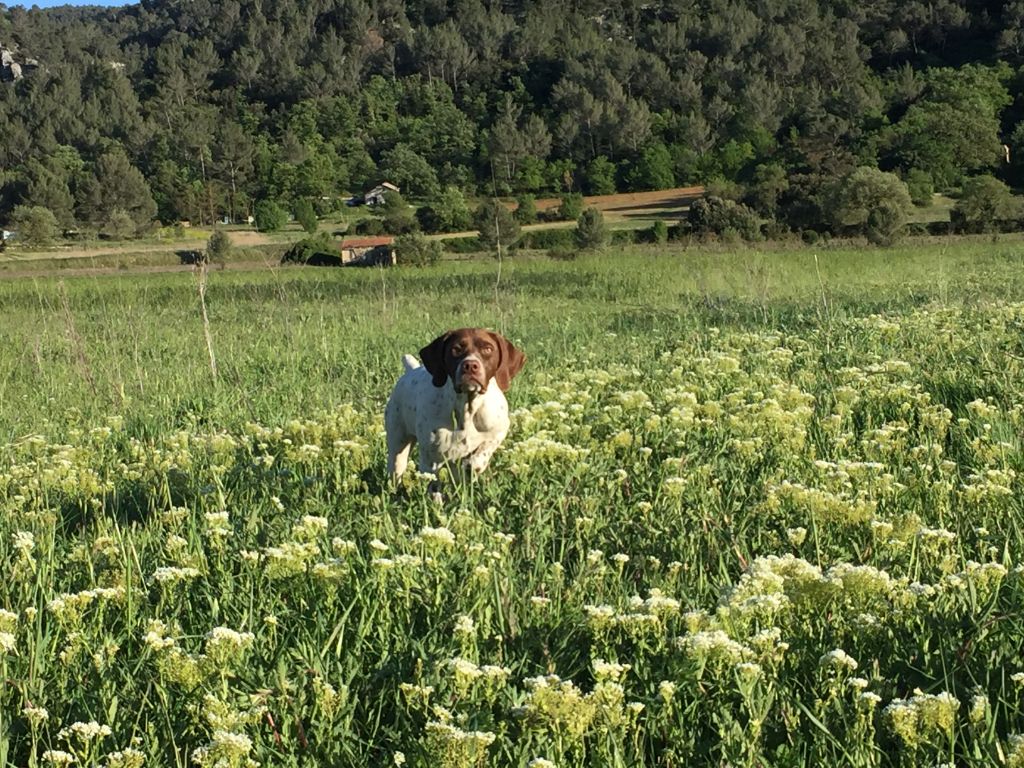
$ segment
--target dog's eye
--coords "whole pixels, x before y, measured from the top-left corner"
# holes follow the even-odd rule
[[[483,345],[479,348],[482,355],[491,355],[493,352],[493,347],[489,345]]]
[[[451,356],[456,357],[463,355],[463,349],[459,344],[450,348],[450,352]]]

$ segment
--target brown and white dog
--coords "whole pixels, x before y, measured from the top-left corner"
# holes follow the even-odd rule
[[[479,328],[464,328],[446,332],[419,351],[423,366],[411,355],[404,355],[403,362],[406,370],[396,384],[385,409],[388,456],[387,470],[394,479],[405,473],[412,444],[419,443],[418,468],[420,472],[435,474],[446,462],[470,471],[474,476],[483,471],[506,436],[509,426],[508,406],[504,393],[525,362],[525,355],[500,334]]]

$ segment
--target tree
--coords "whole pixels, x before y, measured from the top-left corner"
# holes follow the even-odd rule
[[[490,198],[480,204],[474,216],[474,221],[479,233],[479,240],[482,246],[489,250],[506,250],[514,246],[520,235],[520,226],[509,210],[497,200]]]
[[[295,219],[302,227],[307,234],[314,234],[318,226],[318,220],[312,203],[307,199],[303,198],[295,204],[294,213]]]
[[[537,210],[534,195],[524,194],[517,199],[517,206],[514,212],[514,217],[519,223],[523,225],[535,223],[537,219]]]
[[[399,144],[382,154],[381,171],[389,181],[406,190],[409,194],[425,198],[433,198],[437,196],[440,188],[436,172],[426,159],[416,152],[407,144]]]
[[[95,164],[92,177],[85,182],[79,210],[82,218],[96,225],[104,225],[109,223],[115,211],[123,211],[132,221],[134,234],[149,226],[156,214],[156,205],[151,194],[149,186],[140,170],[132,165],[123,148],[117,146],[102,154]]]
[[[957,230],[965,232],[982,232],[994,230],[999,222],[1019,218],[1022,210],[1020,199],[1015,197],[1005,183],[989,175],[984,175],[970,178],[964,183],[961,194],[951,212],[951,222]]]
[[[608,232],[605,225],[603,214],[596,207],[588,207],[583,211],[578,220],[575,236],[576,242],[581,249],[590,250],[596,250],[604,247],[608,239]]]
[[[12,221],[17,230],[19,240],[29,245],[46,245],[52,242],[57,235],[59,230],[57,220],[52,211],[42,206],[19,206],[14,210]]]
[[[659,143],[647,147],[626,175],[627,183],[630,189],[636,191],[667,189],[675,186],[672,157],[666,146]]]
[[[232,243],[229,235],[222,229],[218,227],[214,231],[208,240],[204,255],[206,263],[219,264],[224,264],[230,257],[232,250]]]
[[[130,214],[125,209],[115,209],[110,215],[107,220],[102,226],[102,232],[109,238],[117,240],[123,240],[132,238],[136,233],[136,226]]]
[[[254,208],[254,216],[257,229],[262,232],[272,232],[277,231],[283,228],[287,222],[287,213],[275,202],[271,200],[262,200],[257,202]]]
[[[401,235],[396,238],[394,247],[395,251],[396,263],[400,265],[424,266],[434,264],[440,259],[442,251],[441,243],[437,240],[430,239],[421,233],[413,232]]]
[[[922,207],[926,207],[931,204],[934,191],[934,184],[931,176],[928,172],[921,169],[913,168],[907,172],[905,181],[912,201],[915,206]]]
[[[616,174],[616,166],[606,157],[602,155],[595,158],[586,165],[584,172],[584,184],[589,195],[610,195],[616,192],[615,178]]]
[[[904,229],[912,203],[906,186],[896,175],[867,166],[858,168],[833,184],[825,197],[825,213],[837,233],[863,234],[873,243],[881,245],[890,244],[897,239]]]
[[[385,230],[391,234],[399,235],[414,231],[418,226],[416,217],[402,195],[397,192],[389,191],[384,194],[384,202],[381,208],[381,213]]]
[[[584,202],[582,194],[578,193],[568,193],[562,196],[560,205],[558,211],[559,218],[568,221],[574,221],[578,220],[584,209]]]

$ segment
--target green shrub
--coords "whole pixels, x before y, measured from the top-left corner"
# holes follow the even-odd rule
[[[369,236],[375,236],[384,234],[385,229],[383,221],[378,218],[367,218],[357,221],[353,226],[353,232],[358,235]]]
[[[561,197],[561,202],[558,211],[558,218],[565,221],[577,221],[583,212],[584,204],[583,194],[577,193],[567,193]]]
[[[732,230],[745,240],[755,240],[761,238],[761,220],[755,212],[742,204],[709,195],[693,202],[688,213],[687,220],[693,232],[700,235],[722,235],[728,230]]]
[[[829,186],[823,197],[824,212],[834,234],[860,234],[866,236],[870,242],[880,245],[892,244],[903,233],[912,203],[907,187],[895,174],[884,172],[876,168],[864,166],[854,170]]]
[[[668,237],[668,228],[665,222],[657,219],[652,225],[650,231],[650,235],[651,241],[657,244],[666,244]]]
[[[58,223],[55,216],[51,210],[42,206],[19,206],[13,211],[12,221],[17,230],[19,241],[29,245],[46,245],[52,242],[58,234]]]
[[[207,243],[204,256],[207,263],[224,264],[230,256],[232,251],[232,243],[230,237],[224,230],[217,228],[212,234]]]
[[[281,259],[281,263],[313,264],[341,264],[340,256],[336,245],[328,233],[324,232],[299,240],[286,250]]]
[[[514,216],[520,224],[525,225],[535,223],[537,219],[537,211],[535,199],[533,195],[526,194],[519,197],[517,207],[514,212]]]
[[[998,222],[1016,219],[1020,216],[1021,208],[1020,199],[1015,197],[1005,183],[989,175],[983,175],[970,178],[964,182],[960,197],[951,211],[951,223],[956,231],[976,233],[998,230]]]
[[[926,207],[931,204],[934,192],[934,184],[930,173],[920,169],[911,169],[907,174],[905,182],[912,202],[915,206],[922,207]]]
[[[318,226],[318,219],[312,203],[306,199],[302,199],[296,203],[293,214],[296,220],[308,234],[314,234]]]
[[[423,266],[436,263],[441,258],[442,248],[441,242],[435,239],[430,239],[418,232],[403,234],[397,238],[394,244],[396,263],[400,265]]]
[[[579,247],[586,250],[596,250],[604,247],[608,241],[609,235],[601,211],[593,207],[589,207],[582,212],[578,219],[575,235],[576,242]]]
[[[262,232],[273,232],[281,229],[287,224],[287,213],[275,202],[271,200],[261,200],[256,203],[254,207],[254,216],[257,229]]]

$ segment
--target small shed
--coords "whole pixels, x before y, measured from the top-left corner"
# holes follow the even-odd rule
[[[384,202],[384,196],[388,191],[392,192],[399,193],[401,188],[389,182],[382,182],[364,194],[364,203],[367,205],[382,205]]]
[[[396,258],[394,248],[394,238],[390,236],[376,236],[372,237],[354,238],[343,240],[339,247],[341,262],[343,266],[392,266],[396,264]]]

